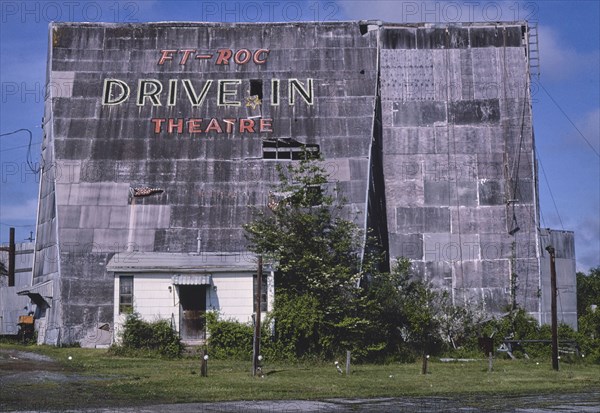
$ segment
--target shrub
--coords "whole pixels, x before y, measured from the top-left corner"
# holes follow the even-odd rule
[[[323,315],[317,299],[311,294],[296,295],[281,293],[275,297],[275,309],[272,315],[275,320],[275,333],[272,357],[279,359],[297,359],[309,355],[321,355],[323,337],[319,335],[321,324],[323,320]]]
[[[220,320],[218,314],[213,312],[206,313],[207,326],[209,333],[209,337],[208,341],[210,356],[219,359],[232,358],[239,359],[249,359],[252,355],[253,331],[252,325],[240,323],[232,320]]]
[[[122,343],[120,346],[111,346],[111,353],[117,355],[158,355],[171,358],[176,358],[181,356],[184,347],[178,335],[173,329],[167,320],[158,320],[153,322],[149,322],[142,320],[139,314],[135,313],[128,316],[123,326]]]
[[[579,316],[579,324],[578,341],[581,347],[582,353],[585,355],[586,359],[597,364],[600,364],[600,308],[593,311],[591,309]]]

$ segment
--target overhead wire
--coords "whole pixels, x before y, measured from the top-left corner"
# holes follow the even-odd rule
[[[4,149],[0,150],[0,152],[5,152],[18,149],[27,148],[26,162],[30,170],[35,174],[40,173],[41,166],[34,167],[31,157],[31,148],[32,144],[42,143],[40,142],[33,142],[33,134],[30,129],[25,128],[21,128],[10,132],[7,132],[0,134],[0,137],[8,136],[22,132],[26,132],[29,137],[29,141],[27,145],[18,146]],[[36,224],[24,225],[19,225],[11,224],[0,222],[0,225],[5,226],[19,228],[31,228],[36,226]]]
[[[507,155],[506,168],[510,184],[506,211],[507,217],[508,233],[514,238],[511,244],[510,277],[510,284],[513,308],[517,306],[518,271],[517,265],[519,257],[517,238],[519,238],[518,232],[519,228],[516,215],[517,192],[520,196],[519,177],[521,152],[523,147],[524,130],[527,90],[528,86],[526,82],[525,89],[525,98],[521,109],[519,143],[513,151],[512,169],[510,166],[510,159],[508,159],[508,155],[512,141],[512,124],[507,125],[508,130],[504,142]],[[507,52],[506,48],[507,38],[506,30],[504,28],[503,33],[502,64],[503,74],[502,81],[505,105],[508,113],[508,82],[509,76],[507,66]],[[527,296],[528,270],[526,270],[525,286],[526,284],[523,306],[527,308]],[[508,225],[508,215],[510,209],[511,215],[511,221]]]
[[[16,146],[4,149],[1,149],[0,152],[7,152],[13,150],[25,148],[29,147],[31,145],[23,145],[19,146]],[[32,144],[36,144],[43,143],[40,141],[35,141],[37,142],[32,142]]]
[[[460,274],[460,289],[462,292],[463,305],[467,305],[467,288],[465,281],[464,259],[462,245],[462,228],[460,212],[460,203],[458,191],[458,166],[456,150],[456,145],[454,125],[455,119],[450,117],[449,111],[446,125],[447,141],[448,146],[447,151],[447,171],[448,175],[447,179],[448,185],[448,206],[452,205],[452,183],[450,177],[451,169],[454,168],[454,192],[456,196],[456,210],[459,258]],[[450,101],[452,94],[450,78],[450,40],[448,30],[446,30],[446,46],[444,55],[446,71],[445,70],[446,92],[446,99]],[[454,287],[452,290],[452,301],[455,305]],[[451,153],[451,138],[452,140],[452,147],[453,153]],[[452,212],[451,215],[450,219],[452,222]],[[451,233],[453,229],[451,226]]]
[[[37,224],[25,225],[21,225],[9,224],[2,222],[0,222],[0,225],[5,226],[19,228],[35,227],[36,225]]]
[[[600,157],[600,154],[590,142],[576,125],[558,103],[538,79],[538,84],[544,91],[555,105],[565,117],[577,131],[581,137],[588,145],[597,156]]]
[[[0,134],[0,137],[12,135],[21,132],[27,132],[29,137],[29,142],[27,146],[27,151],[26,162],[31,171],[35,174],[39,173],[41,168],[39,165],[36,169],[33,165],[31,158],[31,147],[33,140],[33,135],[30,129],[25,128],[21,128],[14,131]]]

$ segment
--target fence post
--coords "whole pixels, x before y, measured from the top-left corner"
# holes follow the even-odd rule
[[[350,373],[350,368],[351,352],[349,351],[347,351],[346,366],[346,375],[349,375]]]
[[[208,360],[207,350],[205,349],[204,348],[201,364],[201,377],[207,377],[208,375],[208,368],[207,364]]]
[[[427,374],[428,370],[428,360],[429,356],[424,353],[423,352],[422,370],[422,374]]]

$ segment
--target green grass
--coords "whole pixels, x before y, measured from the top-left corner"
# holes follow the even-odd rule
[[[562,364],[559,372],[552,371],[550,360],[495,360],[493,372],[487,373],[487,360],[459,363],[429,362],[430,374],[420,375],[421,364],[353,365],[351,376],[339,375],[332,363],[294,365],[268,362],[264,366],[265,378],[254,378],[250,376],[251,362],[209,360],[208,377],[200,377],[200,360],[189,358],[174,360],[114,357],[107,355],[105,350],[35,346],[26,347],[0,344],[0,350],[14,349],[46,354],[58,362],[48,368],[54,374],[73,379],[55,381],[35,379],[34,371],[23,381],[6,380],[6,375],[15,372],[6,369],[8,361],[0,359],[0,379],[5,376],[0,389],[0,410],[25,409],[60,409],[98,406],[119,406],[167,403],[242,400],[353,398],[420,396],[443,396],[460,397],[491,394],[509,395],[597,391],[600,387],[599,365],[583,364]],[[29,363],[27,368],[36,368],[42,364]]]

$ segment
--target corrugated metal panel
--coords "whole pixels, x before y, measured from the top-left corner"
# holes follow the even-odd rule
[[[51,280],[46,282],[34,285],[34,286],[18,291],[17,295],[23,295],[38,294],[46,299],[52,299],[53,295],[53,281]]]
[[[172,277],[172,283],[175,285],[210,285],[212,279],[211,275],[183,275],[179,274]]]
[[[25,315],[31,310],[29,303],[30,301],[28,297],[24,297],[17,295],[17,287],[0,287],[0,335],[13,335],[18,333],[18,316]]]
[[[201,272],[238,272],[255,271],[257,266],[255,257],[241,254],[229,253],[217,254],[219,253],[204,253],[200,255],[195,255],[175,253],[143,252],[126,252],[128,253],[115,254],[106,267],[107,271],[123,273],[128,272],[169,272],[173,273],[190,272],[196,273]]]

